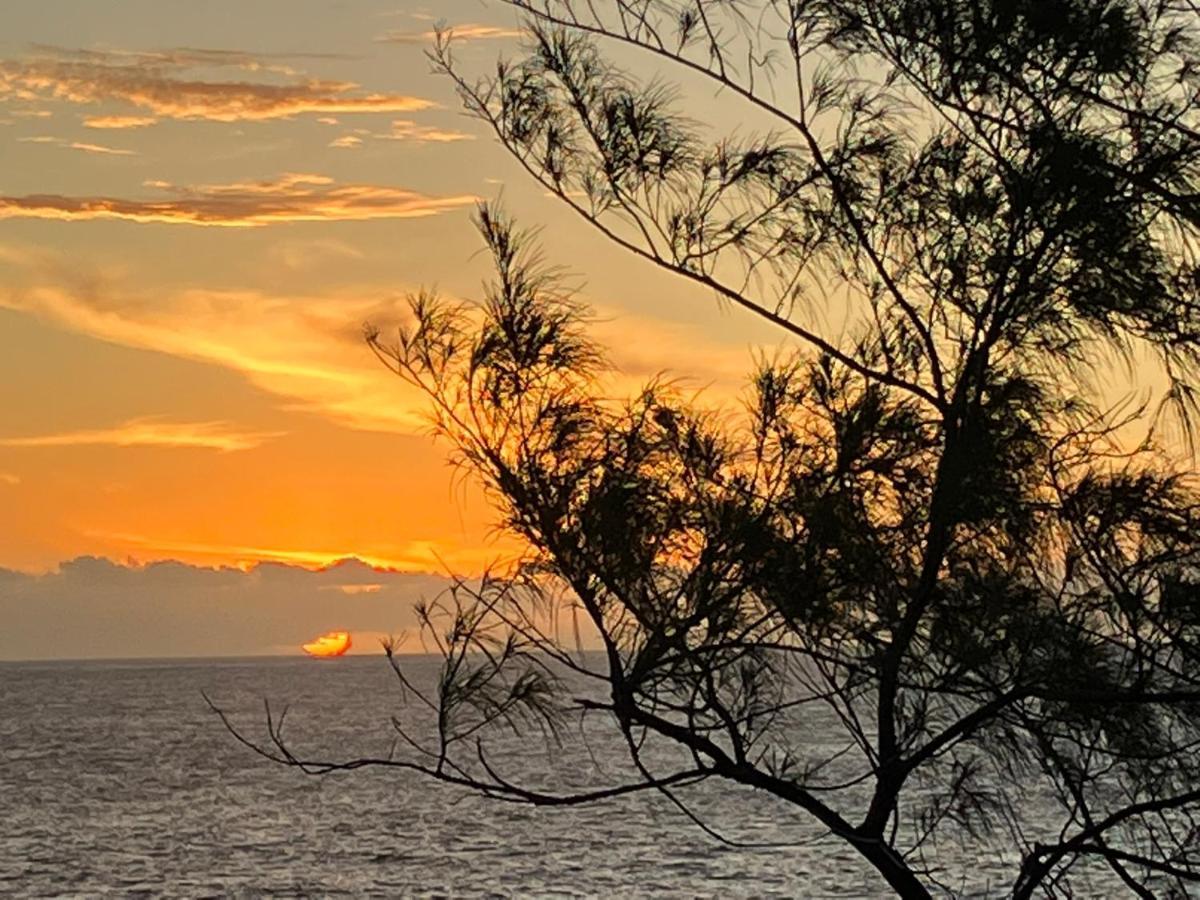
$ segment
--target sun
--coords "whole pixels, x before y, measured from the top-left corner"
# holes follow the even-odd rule
[[[342,631],[333,631],[320,636],[308,643],[303,644],[302,648],[310,657],[336,657],[344,655],[352,645],[350,632]]]

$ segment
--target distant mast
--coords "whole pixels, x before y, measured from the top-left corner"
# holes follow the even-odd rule
[[[333,631],[320,636],[308,643],[303,644],[302,648],[309,657],[319,658],[341,657],[352,647],[351,634],[345,631]]]

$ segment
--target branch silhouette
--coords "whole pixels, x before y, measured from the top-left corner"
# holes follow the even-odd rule
[[[1189,447],[1200,409],[1200,189],[1200,23],[1192,3],[961,0],[604,0],[508,0],[530,36],[519,55],[482,76],[465,71],[444,31],[430,57],[523,170],[606,242],[778,328],[781,346],[752,373],[745,410],[711,414],[661,379],[623,400],[600,389],[612,367],[588,333],[588,315],[536,245],[496,204],[481,204],[475,220],[496,272],[477,305],[416,294],[403,329],[365,334],[378,359],[427,398],[432,425],[463,469],[484,484],[504,526],[528,548],[518,567],[455,587],[418,611],[425,636],[444,662],[436,687],[418,690],[388,646],[401,688],[432,721],[426,741],[393,722],[410,758],[316,763],[292,756],[269,710],[266,742],[241,741],[278,762],[317,773],[373,765],[394,766],[502,800],[552,806],[657,791],[711,835],[736,844],[728,824],[699,817],[687,792],[712,781],[767,793],[812,818],[828,841],[845,843],[900,897],[927,897],[973,875],[939,867],[939,848],[953,842],[974,858],[1011,858],[1013,897],[1071,895],[1101,876],[1139,896],[1185,895],[1200,877],[1200,501]],[[627,752],[635,780],[560,794],[501,775],[486,743],[500,729],[559,741],[569,713],[606,723]],[[1114,358],[1126,360],[1131,386],[1124,400],[1103,384]],[[616,63],[673,71],[679,88]],[[686,762],[656,775],[659,750]]]

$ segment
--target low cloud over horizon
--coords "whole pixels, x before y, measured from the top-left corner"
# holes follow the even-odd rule
[[[378,653],[378,637],[409,631],[403,649],[419,653],[422,647],[413,632],[413,605],[422,599],[431,599],[451,585],[447,577],[374,568],[353,558],[316,570],[283,563],[261,562],[246,570],[228,567],[208,568],[175,561],[124,564],[86,555],[63,563],[53,572],[35,575],[0,568],[0,660],[100,659],[301,654],[300,645],[317,634],[341,629],[354,634],[356,653]]]

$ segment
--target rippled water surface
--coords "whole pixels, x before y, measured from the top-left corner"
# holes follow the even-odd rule
[[[264,697],[276,708],[290,702],[288,729],[298,749],[322,758],[386,755],[392,740],[387,719],[401,709],[393,678],[382,658],[360,657],[321,662],[303,659],[4,664],[0,674],[0,893],[18,896],[177,895],[183,896],[600,895],[882,897],[877,881],[837,842],[785,850],[725,848],[705,836],[660,797],[644,795],[591,806],[546,810],[488,801],[402,772],[375,769],[314,778],[261,759],[236,743],[207,708],[202,690],[251,730],[260,725]],[[688,797],[698,810],[746,844],[820,839],[809,823],[763,796],[706,787]],[[620,747],[596,740],[550,753],[542,741],[510,738],[496,747],[496,761],[513,780],[588,780],[599,765],[608,784],[622,776]],[[989,893],[987,866],[975,865],[971,893]],[[426,681],[433,673],[433,660],[417,659],[411,663]]]

